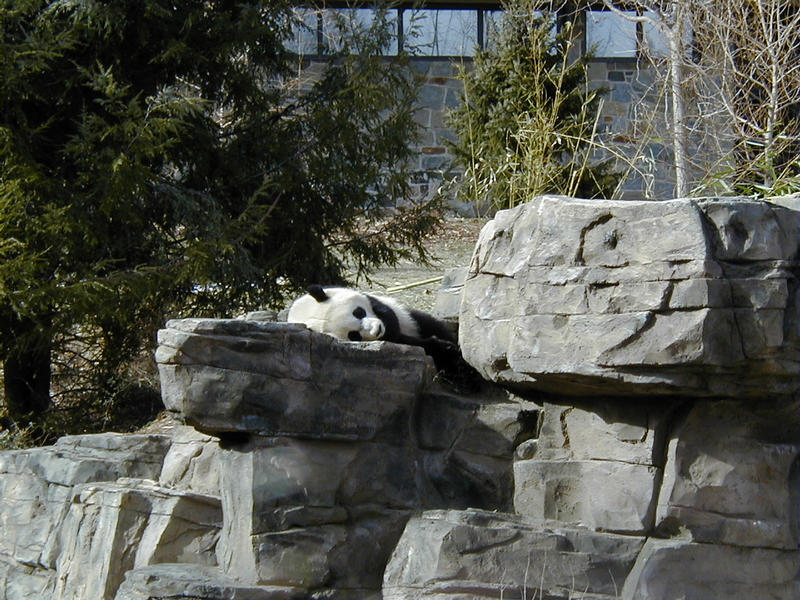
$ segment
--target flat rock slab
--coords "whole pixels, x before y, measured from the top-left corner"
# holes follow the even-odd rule
[[[701,396],[758,397],[793,393],[800,388],[800,342],[798,336],[798,241],[800,237],[800,212],[787,207],[750,200],[677,200],[657,202],[590,200],[544,196],[510,210],[501,211],[482,230],[465,283],[460,313],[460,341],[464,357],[490,380],[522,388],[546,390],[564,394],[664,394]]]
[[[127,571],[125,580],[118,590],[114,600],[172,600],[178,598],[187,598],[193,600],[302,600],[309,597],[306,590],[298,588],[275,586],[250,586],[243,584],[224,574],[217,568],[205,566],[177,564],[158,564]]]
[[[308,600],[381,600],[381,593],[368,590],[332,590],[325,588],[318,590],[311,590],[290,586],[266,585],[247,585],[223,573],[218,568],[179,564],[160,564],[135,569],[127,572],[125,580],[118,590],[115,600]]]
[[[694,543],[684,540],[663,540],[651,538],[646,543],[622,590],[621,599],[626,600],[679,599],[686,600],[707,600],[714,599],[737,600],[796,600],[800,595],[800,587],[797,578],[800,555],[797,550],[785,551],[773,549],[747,548],[723,545]]]
[[[376,440],[401,442],[407,434],[403,426],[409,419],[416,397],[431,380],[433,364],[421,348],[381,342],[356,343],[339,341],[329,336],[310,331],[302,325],[235,320],[184,319],[168,321],[166,329],[159,331],[159,346],[156,355],[162,382],[162,397],[167,408],[182,414],[187,422],[204,432],[247,432],[267,436],[283,436],[336,440]]]
[[[510,514],[468,510],[464,511],[428,511],[410,520],[385,571],[383,592],[385,600],[441,599],[560,598],[614,598],[628,575],[644,542],[644,538],[611,534],[564,526],[553,522],[535,522]]]
[[[50,483],[66,486],[95,481],[108,481],[123,477],[157,478],[171,441],[168,436],[153,434],[131,434],[105,433],[67,436],[59,438],[54,445],[23,450],[0,453],[0,474],[29,474]]]

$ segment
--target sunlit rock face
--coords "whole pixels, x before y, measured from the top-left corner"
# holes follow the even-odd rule
[[[158,362],[164,403],[178,423],[156,434],[103,434],[62,437],[54,446],[0,453],[0,598],[60,600],[336,600],[659,599],[794,600],[799,597],[800,409],[798,354],[798,200],[783,205],[745,201],[611,202],[542,197],[521,208],[501,212],[484,229],[470,268],[445,281],[438,306],[443,317],[459,315],[463,353],[490,382],[466,396],[449,389],[421,348],[378,342],[342,342],[294,324],[238,319],[170,320],[159,334]]]
[[[606,201],[544,196],[510,210],[502,211],[481,231],[464,288],[460,314],[460,341],[464,355],[486,378],[518,388],[582,394],[648,394],[745,397],[760,397],[797,392],[800,351],[798,339],[798,243],[800,212],[789,207],[751,200]]]

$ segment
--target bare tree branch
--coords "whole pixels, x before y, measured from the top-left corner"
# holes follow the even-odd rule
[[[685,195],[693,187],[721,184],[728,189],[771,188],[787,172],[799,178],[797,157],[800,146],[800,62],[797,57],[800,46],[800,8],[796,3],[783,0],[685,0],[669,2],[656,0],[634,0],[623,5],[637,14],[620,9],[621,4],[603,0],[608,10],[630,21],[655,27],[665,37],[669,50],[666,57],[653,57],[651,65],[657,72],[670,102],[654,104],[654,109],[664,109],[664,118],[669,125],[675,175],[675,195]]]

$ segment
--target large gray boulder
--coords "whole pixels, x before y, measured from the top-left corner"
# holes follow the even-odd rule
[[[51,447],[0,454],[0,598],[60,600],[230,599],[251,600],[471,600],[519,598],[781,600],[797,597],[800,426],[798,396],[797,206],[738,201],[606,202],[545,197],[501,214],[484,230],[464,287],[455,279],[445,287],[448,311],[461,293],[461,337],[466,355],[485,375],[514,389],[519,396],[492,385],[467,398],[437,383],[431,360],[418,348],[381,343],[343,343],[296,325],[244,320],[176,319],[160,332],[158,356],[165,403],[182,424],[163,435],[103,435],[66,437]]]
[[[513,517],[493,516],[506,524],[477,520],[470,512],[429,513],[411,520],[386,571],[384,590],[386,598],[479,598],[498,597],[700,599],[788,598],[797,596],[800,424],[797,395],[800,388],[800,345],[798,341],[798,250],[800,214],[796,205],[736,200],[724,201],[614,202],[542,197],[510,211],[502,211],[483,229],[463,290],[460,312],[460,341],[465,356],[484,376],[518,391],[536,405],[520,416],[527,423],[515,440]],[[560,535],[575,531],[635,542],[624,568],[614,571],[613,587],[592,579],[593,568],[570,554],[537,551]],[[575,584],[559,584],[562,572],[569,572]]]
[[[699,396],[760,397],[792,393],[800,389],[799,301],[797,280],[800,212],[783,206],[752,200],[675,200],[662,202],[589,200],[544,196],[500,213],[482,229],[464,289],[460,313],[460,342],[465,358],[488,379],[525,389],[546,390],[561,394],[662,394]]]
[[[157,435],[136,435],[104,434],[96,435],[66,436],[60,439],[52,446],[0,453],[0,524],[2,531],[0,538],[0,554],[24,564],[55,567],[51,546],[72,500],[75,486],[93,482],[112,481],[122,478],[142,478],[157,479],[170,443],[168,437]]]
[[[645,544],[620,593],[621,600],[679,599],[684,600],[753,600],[796,600],[800,595],[800,583],[798,579],[798,566],[800,562],[797,551],[787,551],[768,548],[746,548],[721,544],[701,544],[679,539],[670,540],[650,538]]]
[[[67,600],[112,599],[127,569],[161,561],[207,564],[215,562],[214,548],[222,523],[219,496],[174,489],[157,484],[170,448],[170,438],[164,434],[108,434],[65,436],[52,446],[0,453],[0,598],[12,600],[34,598]]]
[[[312,595],[316,589],[332,598],[363,598],[379,594],[384,568],[408,518],[421,507],[473,507],[510,508],[512,483],[511,457],[523,427],[520,416],[530,405],[497,389],[477,397],[460,397],[435,384],[432,360],[419,348],[394,344],[341,342],[295,324],[229,320],[171,320],[159,334],[158,360],[166,406],[203,432],[219,435],[225,443],[211,453],[202,441],[181,432],[181,444],[174,443],[165,461],[160,479],[201,490],[214,485],[198,477],[203,462],[217,461],[223,521],[216,553],[219,572],[252,590],[295,588]],[[141,589],[142,581],[132,575],[130,581]]]
[[[800,541],[798,527],[800,484],[800,422],[800,406],[797,401],[787,403],[773,402],[754,406],[733,401],[698,401],[679,421],[668,442],[663,480],[658,497],[656,524],[661,535],[679,535],[704,543],[796,550]]]
[[[162,394],[166,408],[181,414],[186,422],[205,432],[239,432],[270,436],[284,436],[326,439],[395,441],[405,439],[409,433],[402,426],[409,421],[414,401],[433,377],[432,363],[421,348],[380,342],[360,343],[342,343],[329,336],[310,331],[304,325],[223,319],[215,320],[186,319],[169,321],[166,328],[159,332],[159,345],[156,355],[162,383]]]
[[[533,521],[512,515],[470,510],[466,511],[428,511],[410,521],[387,566],[384,576],[383,600],[444,600],[514,598],[614,598],[631,570],[645,538],[596,532],[583,528],[570,528],[556,522]]]
[[[247,445],[223,452],[221,461],[224,525],[217,553],[223,571],[243,582],[256,585],[286,585],[314,589],[334,583],[336,588],[379,589],[381,571],[413,507],[423,504],[419,482],[424,479],[408,449],[395,446],[281,438],[257,438]]]
[[[113,598],[127,571],[134,568],[151,564],[180,562],[198,565],[213,565],[217,563],[214,551],[223,521],[219,498],[163,488],[149,481],[122,479],[115,482],[87,484],[76,487],[67,513],[56,535],[55,567],[59,574],[52,597],[67,600],[80,600],[92,598]]]
[[[540,422],[536,435],[517,447],[514,464],[514,509],[519,514],[538,519],[555,519],[566,524],[586,526],[598,530],[642,535],[651,530],[654,523],[656,494],[662,477],[664,432],[668,414],[661,405],[628,405],[609,401],[589,402],[573,399],[559,403],[544,401],[541,406]]]

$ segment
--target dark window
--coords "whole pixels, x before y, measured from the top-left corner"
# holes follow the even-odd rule
[[[386,50],[389,55],[397,54],[401,42],[404,50],[415,56],[426,57],[472,57],[477,49],[490,47],[502,23],[503,11],[496,8],[472,8],[469,4],[448,3],[446,8],[394,8],[389,10],[387,16],[391,27],[396,33],[394,40]],[[664,56],[668,51],[668,41],[658,28],[648,23],[636,23],[615,12],[604,10],[585,10],[585,47],[601,59],[635,59],[645,51],[652,56]],[[304,56],[321,56],[342,51],[342,35],[349,30],[369,28],[377,11],[369,8],[314,8],[298,6],[295,10],[298,20],[294,29],[294,36],[288,45],[290,50]],[[640,13],[655,19],[655,13]],[[636,11],[622,11],[626,14],[636,15]],[[571,9],[567,15],[575,16]]]
[[[387,54],[398,54],[398,39],[403,41],[403,49],[413,55],[423,57],[474,56],[476,48],[483,48],[491,35],[491,26],[498,23],[502,10],[466,8],[396,8],[389,10],[388,18],[397,33],[394,42],[387,50]],[[368,28],[375,17],[375,10],[367,8],[315,8],[298,6],[294,10],[297,17],[293,38],[287,45],[290,50],[304,56],[322,56],[342,50],[342,34],[356,28]]]

